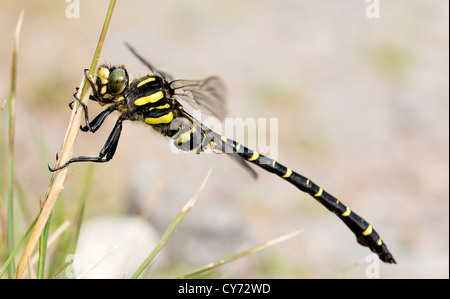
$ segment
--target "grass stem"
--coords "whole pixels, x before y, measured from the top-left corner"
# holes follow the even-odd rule
[[[14,249],[14,148],[15,126],[15,117],[16,95],[16,88],[17,68],[18,54],[20,33],[23,20],[24,12],[22,9],[18,20],[15,33],[12,57],[10,91],[8,100],[9,112],[9,167],[8,190],[7,222],[7,240],[8,254],[11,255]],[[15,266],[14,258],[9,266],[8,273],[9,277],[12,278],[14,274]]]
[[[174,220],[169,226],[161,238],[158,244],[137,270],[132,276],[131,278],[135,279],[139,277],[164,246],[169,238],[192,208],[195,204],[197,200],[204,188],[208,180],[211,173],[211,169],[210,168],[204,180],[198,190],[196,194],[184,205],[180,212]]]
[[[27,244],[17,269],[16,278],[22,278],[27,267],[28,259],[35,247],[40,236],[51,213],[55,203],[59,195],[63,189],[63,186],[66,180],[67,167],[56,172],[52,175],[42,209],[35,227]],[[83,114],[83,109],[76,100],[75,103],[60,153],[58,163],[59,166],[69,160],[72,156]],[[94,74],[105,39],[116,1],[111,0],[105,19],[101,34],[94,55],[89,72],[90,76]],[[86,93],[89,87],[88,83],[83,76],[77,96],[86,103],[87,101]]]

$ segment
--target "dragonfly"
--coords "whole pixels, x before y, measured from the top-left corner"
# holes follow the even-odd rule
[[[257,173],[248,165],[251,163],[281,178],[311,196],[345,223],[354,234],[358,243],[369,248],[373,252],[385,263],[396,264],[395,259],[373,226],[332,195],[311,180],[279,162],[248,148],[242,144],[215,132],[203,124],[184,108],[183,104],[186,103],[195,109],[199,109],[222,119],[224,112],[224,86],[221,80],[215,76],[208,77],[202,80],[173,80],[171,76],[157,69],[139,54],[130,45],[126,44],[129,49],[152,73],[131,80],[124,65],[116,66],[101,65],[97,70],[95,82],[88,74],[88,69],[83,72],[93,91],[89,98],[106,108],[91,120],[88,111],[88,107],[74,94],[75,99],[83,106],[86,125],[81,127],[81,131],[95,133],[102,125],[107,117],[114,112],[118,112],[118,118],[98,157],[80,156],[72,158],[58,167],[53,168],[49,166],[49,170],[53,172],[77,162],[92,162],[101,163],[110,161],[114,157],[120,137],[124,121],[144,122],[157,132],[172,139],[174,144],[178,149],[198,154],[208,149],[228,155],[246,169],[255,178]]]

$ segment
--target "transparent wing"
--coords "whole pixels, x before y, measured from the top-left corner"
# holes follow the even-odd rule
[[[209,77],[203,80],[176,80],[172,81],[172,77],[168,74],[158,70],[144,58],[136,52],[136,50],[127,43],[125,43],[126,47],[144,64],[152,71],[152,73],[163,78],[168,82],[170,82],[170,86],[174,91],[177,98],[186,102],[194,108],[215,116],[221,120],[223,120],[226,113],[225,108],[225,95],[226,91],[222,82],[218,77],[214,76]]]
[[[170,83],[170,87],[174,90],[176,98],[183,100],[193,107],[216,117],[223,121],[226,113],[225,104],[225,99],[226,91],[224,85],[220,79],[214,75],[203,80],[175,80]]]
[[[172,77],[168,74],[157,69],[140,55],[136,52],[136,51],[132,46],[125,42],[126,47],[145,65],[151,70],[153,74],[159,76],[163,78],[168,82],[172,81]]]
[[[172,80],[171,76],[158,70],[141,56],[127,43],[125,43],[129,50],[156,75],[161,77],[170,82],[170,86],[173,91],[176,98],[185,101],[194,108],[198,109],[223,120],[226,113],[225,108],[225,97],[226,91],[223,83],[218,77],[214,76],[209,77],[202,80]],[[202,150],[209,147],[215,152],[226,152],[228,156],[234,160],[248,171],[252,177],[256,178],[257,174],[247,163],[244,159],[234,152],[231,145],[221,140],[221,136],[207,128],[183,109],[180,109],[181,112],[197,129],[204,136],[205,140],[215,140],[215,146],[202,144]]]

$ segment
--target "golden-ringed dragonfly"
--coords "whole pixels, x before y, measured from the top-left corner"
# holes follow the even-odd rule
[[[90,99],[108,107],[100,113],[91,121],[88,114],[87,106],[74,96],[84,109],[86,125],[81,127],[82,131],[96,132],[111,113],[116,111],[120,114],[105,144],[97,157],[91,157],[81,156],[73,158],[60,166],[53,169],[49,167],[50,171],[56,171],[76,162],[107,162],[112,159],[116,150],[122,129],[122,123],[126,120],[144,122],[163,135],[173,139],[175,146],[181,150],[199,153],[207,149],[227,154],[247,169],[256,178],[256,173],[246,162],[252,163],[280,177],[310,195],[329,210],[338,216],[350,229],[354,233],[359,244],[369,247],[371,251],[377,254],[381,260],[387,263],[397,263],[386,245],[372,226],[340,201],[309,179],[272,159],[252,150],[237,142],[215,132],[205,126],[184,109],[180,102],[186,102],[193,107],[208,111],[212,114],[221,117],[223,112],[223,86],[217,77],[209,77],[203,80],[172,80],[170,76],[158,70],[137,53],[131,46],[127,45],[131,52],[145,65],[149,68],[152,74],[131,80],[124,66],[115,66],[111,67],[103,65],[98,68],[95,82],[90,78],[85,69],[85,76],[92,88],[93,92]]]

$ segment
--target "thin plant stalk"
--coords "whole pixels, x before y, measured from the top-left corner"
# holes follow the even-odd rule
[[[112,254],[119,248],[123,245],[126,240],[124,239],[122,240],[112,248],[103,256],[92,265],[86,270],[82,273],[75,277],[77,279],[81,279],[83,278],[90,272],[94,269],[101,263],[109,256]]]
[[[39,242],[39,256],[38,260],[37,277],[39,279],[43,279],[44,277],[45,269],[45,265],[47,249],[47,243],[50,225],[51,214],[50,217],[46,224],[43,232],[40,237]]]
[[[215,262],[206,265],[193,271],[178,277],[179,279],[184,278],[190,278],[206,272],[225,264],[246,256],[257,252],[276,244],[294,237],[301,233],[303,230],[298,230],[293,232],[277,238],[268,241],[261,244],[257,246],[240,252]]]
[[[56,242],[57,242],[60,237],[67,229],[70,225],[70,221],[69,220],[65,220],[62,224],[58,226],[58,228],[54,230],[51,235],[47,234],[47,242],[46,247],[50,247],[51,246]],[[30,265],[33,266],[41,260],[41,252],[39,251],[32,256],[30,260]],[[43,234],[41,236],[45,234],[43,232]]]
[[[21,247],[25,244],[25,242],[31,234],[32,230],[37,222],[38,216],[33,220],[33,221],[29,228],[25,234],[19,242],[13,252],[9,255],[7,260],[5,262],[0,270],[0,279],[10,265],[16,255],[19,251]]]
[[[15,278],[22,278],[27,267],[29,257],[32,253],[51,213],[55,203],[59,195],[63,189],[63,186],[66,180],[67,167],[54,173],[51,178],[43,206],[39,216],[38,220],[29,240],[19,263]],[[67,161],[72,157],[76,139],[82,119],[83,113],[83,109],[76,100],[73,109],[62,147],[60,153],[57,165],[61,165]],[[89,71],[89,75],[93,75],[96,68],[112,15],[116,1],[111,0],[93,59]],[[83,78],[78,91],[77,96],[86,103],[87,101],[86,93],[89,87],[88,82]]]
[[[165,245],[167,241],[172,234],[176,229],[195,204],[198,198],[202,192],[208,180],[211,173],[211,169],[210,168],[205,178],[197,192],[183,207],[180,212],[174,220],[169,226],[161,238],[159,243],[131,277],[134,279],[138,278]]]
[[[86,182],[84,186],[83,191],[81,194],[80,207],[79,211],[78,216],[75,222],[75,230],[74,230],[70,248],[69,253],[69,254],[74,255],[76,252],[77,245],[81,229],[81,225],[83,221],[86,201],[85,199],[87,195],[90,184],[92,180],[93,167],[92,166],[88,168],[88,170],[86,178]],[[64,278],[72,278],[72,276],[68,276],[66,271]]]
[[[52,275],[48,278],[51,279],[53,279],[60,274],[60,273],[74,262],[74,259],[72,259],[67,262]]]
[[[8,253],[10,256],[14,249],[14,176],[14,150],[15,116],[16,94],[17,63],[18,58],[19,40],[22,23],[23,19],[24,11],[22,10],[19,17],[16,28],[12,55],[11,76],[10,80],[11,80],[10,90],[8,102],[9,110],[9,167],[8,190],[7,224],[7,243]],[[8,272],[10,278],[14,277],[15,263],[12,259]]]

